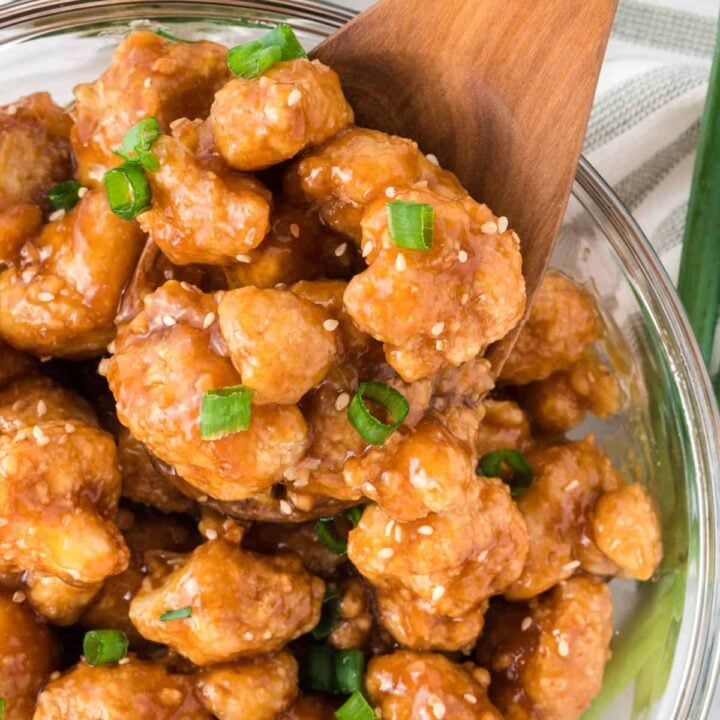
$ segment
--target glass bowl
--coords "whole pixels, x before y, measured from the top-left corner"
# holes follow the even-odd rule
[[[585,718],[623,720],[652,718],[664,720],[701,720],[707,717],[718,663],[718,584],[717,523],[720,481],[720,425],[709,382],[697,348],[673,289],[661,265],[639,228],[601,177],[583,160],[580,165],[553,265],[585,285],[597,298],[609,327],[608,357],[621,379],[625,397],[624,411],[610,422],[590,421],[574,433],[592,432],[628,478],[647,483],[660,503],[666,556],[653,582],[641,584],[620,580],[613,581],[616,633],[602,691]],[[117,41],[133,27],[161,27],[189,40],[204,37],[231,45],[247,40],[281,19],[293,25],[307,48],[353,17],[353,11],[308,0],[289,2],[255,1],[115,2],[111,0],[23,0],[0,5],[0,105],[34,91],[49,90],[58,102],[71,102],[73,85],[95,78],[106,64]]]

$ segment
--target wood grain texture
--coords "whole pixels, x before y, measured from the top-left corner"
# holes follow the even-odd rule
[[[382,0],[317,47],[312,53],[339,73],[346,94],[356,112],[357,124],[415,139],[425,153],[435,153],[442,166],[454,171],[475,199],[487,203],[497,215],[506,215],[520,236],[529,301],[539,285],[565,211],[581,149],[604,52],[618,0]],[[515,339],[510,336],[491,350],[493,365],[498,370]]]

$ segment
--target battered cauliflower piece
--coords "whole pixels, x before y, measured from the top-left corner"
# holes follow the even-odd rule
[[[344,298],[347,311],[360,328],[384,343],[387,361],[407,383],[430,376],[449,365],[457,366],[476,357],[491,343],[504,337],[521,319],[525,305],[525,285],[521,270],[522,262],[517,234],[505,228],[501,233],[498,220],[487,207],[467,198],[463,201],[446,199],[430,191],[418,188],[396,192],[395,200],[431,204],[435,211],[433,244],[428,251],[402,249],[393,243],[388,227],[387,197],[382,196],[367,208],[362,220],[362,248],[370,267],[350,280]]]
[[[142,661],[131,657],[128,663],[92,666],[82,662],[46,686],[38,697],[37,708],[32,720],[96,720],[101,717],[105,720],[127,720],[129,711],[133,720],[211,720],[212,716],[202,708],[195,694],[192,677],[172,674],[160,663]]]
[[[286,651],[273,655],[259,656],[230,665],[218,666],[202,671],[198,676],[197,687],[202,703],[219,720],[275,720],[279,713],[289,710],[296,700],[298,693],[297,681],[298,667],[295,658]]]
[[[347,460],[342,474],[349,487],[361,489],[364,495],[377,502],[393,519],[404,522],[421,519],[431,513],[450,511],[463,503],[470,485],[475,482],[473,456],[469,449],[444,427],[437,417],[428,416],[414,428],[406,432],[395,432],[382,446],[372,447],[362,454]]]
[[[278,716],[277,720],[335,720],[334,705],[324,698],[317,697],[301,696],[288,711]]]
[[[552,434],[564,433],[581,423],[588,411],[602,418],[606,418],[618,412],[620,404],[620,390],[616,379],[609,368],[599,362],[595,357],[587,353],[580,361],[567,370],[558,371],[545,380],[531,383],[524,388],[521,396],[523,405],[530,414],[535,424],[544,432]]]
[[[44,204],[46,192],[52,184],[66,179],[71,175],[72,167],[69,140],[71,119],[65,111],[54,103],[48,93],[42,92],[24,97],[14,103],[0,107],[0,219],[4,215],[6,207],[18,204]]]
[[[366,685],[369,699],[384,720],[426,720],[446,717],[453,720],[504,720],[502,716],[488,698],[489,677],[487,671],[469,662],[459,665],[438,654],[403,651],[377,657],[370,661],[366,677]]]
[[[638,580],[649,580],[661,562],[663,552],[659,519],[655,505],[647,490],[640,483],[633,483],[602,495],[595,506],[592,521],[592,535],[599,549],[626,574]]]
[[[485,412],[479,426],[476,443],[477,454],[481,457],[486,454],[501,449],[516,449],[523,450],[531,444],[531,438],[530,425],[527,417],[523,411],[515,402],[507,401],[485,400],[484,405]]]
[[[336,331],[339,324],[322,307],[287,290],[246,287],[226,292],[218,304],[218,316],[220,327],[234,365],[240,374],[244,385],[253,390],[253,402],[260,404],[295,404],[310,390],[320,382],[333,364],[337,355]]]
[[[528,538],[523,519],[511,499],[507,486],[499,480],[477,478],[470,486],[463,504],[448,512],[429,515],[425,518],[405,523],[396,522],[389,513],[374,504],[367,507],[358,526],[349,533],[348,557],[362,574],[374,585],[387,593],[405,589],[424,603],[430,613],[459,618],[480,606],[488,597],[502,591],[520,576],[528,553]]]
[[[198,263],[217,265],[229,265],[261,243],[269,228],[270,194],[257,180],[228,172],[217,173],[202,166],[189,149],[175,138],[163,136],[154,143],[152,149],[160,164],[159,171],[146,173],[152,192],[152,207],[138,217],[139,225],[175,265]]]
[[[37,205],[24,202],[0,205],[0,263],[6,265],[14,262],[27,239],[37,233],[42,226],[43,216],[41,208]]]
[[[37,693],[58,665],[59,655],[57,644],[45,624],[41,622],[27,605],[13,602],[11,593],[0,591],[0,676],[0,695],[5,701],[5,720],[32,720],[35,707]]]
[[[319,621],[324,589],[324,582],[305,571],[299,559],[292,555],[262,556],[243,550],[223,539],[204,543],[183,560],[165,577],[148,577],[131,603],[130,617],[141,634],[149,640],[166,644],[200,666],[236,660],[241,657],[279,650],[288,642],[312,629]],[[165,611],[191,607],[191,617],[184,619],[162,621],[161,616]]]
[[[142,235],[136,224],[122,220],[110,212],[104,191],[88,192],[72,210],[61,218],[45,225],[38,236],[27,240],[12,266],[0,274],[0,334],[14,347],[41,355],[76,358],[89,357],[99,354],[115,335],[114,319],[123,289],[129,278],[142,248]]]
[[[210,123],[216,148],[231,167],[244,172],[268,167],[293,157],[303,149],[321,143],[354,121],[353,112],[343,95],[339,80],[335,72],[316,60],[296,59],[278,63],[258,77],[252,79],[234,78],[216,93],[210,114]]]
[[[601,688],[605,665],[610,656],[609,646],[612,635],[612,610],[611,595],[605,581],[585,576],[578,576],[562,582],[549,593],[525,603],[500,604],[490,610],[478,652],[478,660],[489,668],[492,678],[489,695],[507,720],[578,720]]]
[[[129,324],[119,330],[115,353],[107,365],[107,379],[116,400],[119,420],[159,459],[175,467],[177,473],[196,489],[222,500],[240,500],[250,497],[281,479],[283,470],[300,460],[307,446],[307,425],[296,406],[253,405],[250,429],[216,440],[203,440],[200,436],[200,414],[205,390],[240,385],[241,379],[229,359],[220,354],[224,345],[216,320],[218,307],[214,296],[204,294],[189,285],[170,281],[144,299],[144,310]]]
[[[100,183],[106,170],[123,162],[112,152],[121,145],[125,132],[144,117],[152,116],[157,119],[163,132],[168,132],[172,121],[183,117],[202,118],[207,117],[215,93],[227,80],[229,73],[226,63],[227,49],[220,45],[204,41],[185,43],[169,41],[150,31],[135,31],[124,39],[116,48],[109,66],[95,82],[75,87],[75,123],[72,128],[71,141],[77,164],[76,176],[83,184],[92,186]]]
[[[102,582],[83,586],[73,586],[52,575],[28,571],[25,575],[25,592],[28,602],[37,612],[54,625],[67,626],[75,624],[103,586]]]
[[[603,337],[603,327],[594,300],[589,294],[569,279],[557,272],[550,271],[546,274],[534,300],[529,317],[522,329],[510,355],[502,369],[500,379],[505,382],[516,385],[525,385],[531,382],[543,380],[560,370],[568,369],[581,360],[587,347]]]
[[[426,182],[429,189],[445,198],[464,198],[467,193],[453,174],[440,168],[420,152],[416,142],[370,129],[354,127],[343,131],[293,164],[285,175],[285,192],[296,201],[307,202],[318,208],[321,218],[327,225],[359,242],[361,234],[360,223],[367,205],[378,196],[394,197],[396,190],[410,187],[419,182]]]

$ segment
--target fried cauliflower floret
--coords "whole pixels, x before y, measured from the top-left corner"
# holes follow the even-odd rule
[[[501,449],[524,449],[529,445],[531,439],[530,426],[527,416],[517,404],[511,401],[485,400],[484,405],[485,412],[479,427],[477,435],[476,449],[479,456]]]
[[[534,381],[544,380],[557,371],[569,368],[580,360],[588,346],[602,338],[603,328],[593,299],[588,293],[562,274],[551,271],[546,274],[535,298],[528,319],[518,337],[515,345],[501,372],[500,379],[513,385],[525,385]]]
[[[114,319],[122,291],[129,278],[142,247],[142,235],[136,224],[122,220],[110,212],[104,192],[94,191],[87,193],[67,215],[44,226],[38,236],[27,240],[14,265],[0,274],[0,334],[14,347],[39,354],[63,357],[87,357],[99,354],[115,335]]]
[[[42,92],[24,97],[10,105],[0,107],[0,217],[4,215],[5,207],[17,204],[42,204],[48,188],[53,184],[68,178],[72,170],[69,141],[71,120],[65,111],[54,103],[49,94]]]
[[[416,189],[397,192],[396,200],[432,204],[435,211],[433,244],[428,251],[401,249],[393,243],[388,227],[387,197],[379,198],[367,208],[362,221],[363,252],[369,263],[368,269],[353,278],[348,285],[344,298],[347,311],[360,328],[384,343],[387,362],[408,382],[432,375],[448,365],[459,365],[474,358],[491,343],[505,336],[519,321],[524,311],[525,291],[518,237],[511,231],[498,232],[497,218],[485,207],[468,198],[463,201],[445,199],[430,191]]]
[[[318,697],[301,696],[288,711],[278,716],[277,720],[335,720],[334,705],[326,699]]]
[[[350,487],[361,489],[364,495],[375,501],[394,519],[404,522],[421,519],[431,513],[450,511],[463,503],[470,484],[475,482],[473,456],[469,449],[446,429],[438,418],[429,416],[408,432],[396,432],[381,446],[373,446],[364,453],[345,462],[343,474],[345,481]]]
[[[168,645],[200,666],[221,662],[230,662],[244,656],[279,650],[288,642],[312,629],[319,621],[325,583],[304,570],[299,559],[292,555],[262,556],[243,550],[221,539],[201,545],[165,578],[149,577],[131,603],[130,618],[145,638]],[[159,618],[165,611],[191,607],[191,618],[165,621]]]
[[[117,403],[118,417],[131,433],[161,460],[175,467],[178,474],[194,487],[220,500],[239,500],[250,497],[281,478],[283,470],[298,461],[305,453],[308,427],[296,406],[253,405],[250,428],[217,440],[203,440],[200,436],[200,415],[205,390],[240,385],[241,379],[229,359],[220,354],[223,343],[216,320],[218,308],[215,298],[187,285],[171,281],[144,298],[144,310],[128,325],[120,328],[115,353],[107,366],[107,378]]]
[[[74,625],[102,588],[102,582],[83,586],[74,586],[67,583],[55,576],[36,572],[27,572],[25,578],[25,594],[30,605],[47,620],[55,625],[64,626]]]
[[[333,229],[360,241],[362,216],[369,202],[382,195],[392,198],[396,190],[409,187],[418,182],[426,182],[429,189],[443,197],[460,198],[468,195],[453,174],[438,167],[420,152],[416,143],[410,140],[368,129],[353,127],[342,132],[296,162],[288,170],[285,177],[285,190],[294,200],[308,202],[317,207],[324,222]]]
[[[298,668],[295,658],[286,651],[273,655],[259,656],[230,665],[220,666],[205,670],[199,674],[197,682],[198,693],[204,706],[220,720],[275,720],[278,714],[291,708],[298,694],[297,680]]]
[[[618,384],[610,369],[601,363],[590,354],[586,354],[580,361],[567,370],[558,371],[545,380],[534,382],[524,387],[521,395],[523,405],[530,414],[535,424],[544,432],[554,434],[564,433],[581,423],[588,410],[600,418],[606,418],[618,412],[620,403],[620,392]]]
[[[151,115],[157,119],[163,132],[168,132],[172,121],[182,117],[199,118],[207,116],[215,93],[230,75],[226,62],[227,49],[212,42],[179,43],[166,40],[148,30],[130,33],[116,48],[109,66],[95,82],[75,87],[75,109],[76,121],[72,129],[71,140],[78,167],[76,175],[85,185],[98,185],[107,169],[123,162],[112,152],[121,145],[124,133],[140,120]]]
[[[291,158],[304,149],[322,142],[353,122],[353,112],[343,95],[339,80],[335,72],[318,61],[298,59],[278,63],[258,77],[251,79],[239,77],[233,79],[217,92],[210,114],[210,123],[216,147],[227,163],[236,170],[251,171],[267,167]]]
[[[438,654],[403,651],[377,657],[370,661],[366,677],[366,684],[369,700],[379,710],[384,720],[426,720],[445,717],[454,720],[503,720],[502,716],[488,698],[487,690],[489,681],[487,671],[469,662],[459,665]]]
[[[599,499],[624,487],[624,482],[605,454],[595,446],[594,439],[590,436],[580,441],[535,448],[528,452],[527,457],[534,471],[532,486],[517,499],[518,507],[525,520],[530,538],[530,553],[521,578],[505,590],[505,596],[512,600],[527,599],[546,591],[559,582],[570,577],[579,569],[598,575],[614,575],[619,568],[595,543],[593,514]],[[651,503],[646,502],[619,504],[611,499],[606,504],[619,514],[601,532],[605,547],[626,541],[628,532],[625,524],[641,520],[642,524],[633,526],[634,537],[628,553],[647,552],[646,562],[659,561],[660,549],[651,550],[659,541],[658,526]],[[612,497],[626,497],[624,493]]]
[[[490,697],[507,720],[578,720],[601,687],[604,668],[610,656],[609,647],[612,634],[612,610],[611,595],[605,581],[585,576],[578,576],[562,582],[549,593],[533,599],[528,603],[501,603],[490,610],[478,653],[478,660],[488,667],[491,674]]]
[[[339,324],[322,307],[287,290],[246,287],[226,292],[218,305],[218,319],[230,356],[245,386],[253,390],[253,402],[260,404],[276,403],[293,404],[321,381],[334,362],[337,355],[336,331]]]
[[[477,478],[470,486],[463,504],[449,512],[430,515],[423,519],[405,523],[396,522],[384,509],[374,505],[367,507],[358,526],[349,533],[348,557],[362,574],[374,585],[387,592],[395,592],[402,587],[425,603],[425,607],[434,614],[461,617],[476,608],[490,596],[503,590],[520,576],[527,556],[527,533],[522,518],[511,499],[507,486],[498,480]]]
[[[212,716],[202,708],[195,694],[191,677],[171,674],[162,664],[130,658],[128,663],[93,666],[81,663],[47,685],[39,695],[34,720],[97,720],[100,716],[104,720],[126,720],[129,716],[136,720],[209,720]]]
[[[640,483],[633,483],[602,495],[595,506],[592,521],[592,535],[599,549],[626,574],[638,580],[649,580],[661,562],[663,552],[660,526],[656,507],[647,490]]]
[[[147,174],[152,193],[152,207],[138,217],[139,224],[171,261],[177,265],[200,263],[215,265],[229,265],[261,243],[267,232],[269,224],[270,195],[257,180],[227,172],[219,174],[202,166],[189,149],[175,138],[163,136],[154,143],[152,150],[160,164],[159,170]]]
[[[0,695],[5,701],[5,720],[32,720],[37,693],[47,680],[50,673],[55,670],[59,658],[58,648],[46,625],[40,621],[27,605],[13,602],[11,593],[0,591],[0,680]]]

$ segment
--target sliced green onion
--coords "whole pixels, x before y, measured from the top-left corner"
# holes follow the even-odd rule
[[[343,538],[338,537],[336,533],[335,522],[335,516],[327,518],[322,518],[317,521],[315,525],[315,531],[318,538],[323,546],[332,552],[338,555],[342,555],[346,553],[347,549],[347,540]]]
[[[342,694],[356,692],[362,689],[364,667],[365,663],[364,655],[361,651],[352,649],[337,651],[335,655],[335,691]]]
[[[386,204],[390,235],[393,242],[398,247],[423,251],[427,251],[432,247],[434,228],[434,207],[430,204],[402,201],[394,201]]]
[[[53,210],[64,210],[69,211],[76,205],[79,200],[79,191],[82,186],[79,182],[72,180],[58,183],[49,188],[46,194],[47,199]]]
[[[142,168],[138,165],[125,163],[106,172],[104,176],[104,186],[111,211],[119,217],[126,220],[133,220],[140,214],[149,209],[152,196],[150,186]]]
[[[357,527],[360,521],[365,508],[366,507],[362,505],[358,505],[344,511],[344,514],[352,521],[353,527]]]
[[[107,630],[93,630],[86,633],[83,640],[83,653],[89,665],[99,665],[117,662],[126,656],[129,643],[126,633],[120,630],[109,629]]]
[[[291,27],[285,24],[280,24],[272,31],[259,39],[233,47],[229,50],[227,60],[228,66],[234,75],[250,79],[255,78],[279,62],[300,58],[308,57]]]
[[[324,645],[310,646],[303,669],[305,690],[329,693],[334,693],[335,681],[334,651],[330,648]]]
[[[127,162],[139,164],[145,169],[151,172],[157,171],[160,166],[156,156],[150,151],[153,143],[163,134],[156,117],[147,117],[137,123],[125,133],[121,149],[114,152]]]
[[[5,698],[0,698],[0,720],[4,720],[5,716],[6,701]]]
[[[336,720],[377,720],[373,710],[360,691],[355,691],[350,697],[335,713]]]
[[[183,608],[167,611],[161,614],[159,619],[164,622],[180,619],[186,619],[192,617],[192,608],[188,606]]]
[[[393,388],[381,382],[375,381],[361,383],[350,403],[347,412],[349,421],[365,441],[377,445],[382,445],[387,439],[402,423],[409,411],[409,404],[402,394]],[[382,405],[386,410],[391,419],[391,423],[387,424],[376,418],[371,412],[365,401],[367,399],[374,401]]]
[[[222,438],[240,431],[245,431],[250,427],[251,419],[251,407],[252,391],[241,385],[237,385],[205,391],[202,404],[200,434],[202,439],[209,440],[214,440]]]
[[[166,39],[174,42],[183,43],[193,43],[194,41],[181,38],[176,36],[165,30],[161,29],[154,30],[155,34]]]
[[[533,479],[533,470],[523,453],[518,450],[510,449],[502,449],[485,454],[481,457],[476,468],[476,472],[486,477],[503,477],[503,465],[509,467],[511,474],[509,481],[512,496],[517,497],[530,487]]]
[[[340,608],[341,598],[338,592],[332,589],[326,589],[323,601],[320,621],[311,632],[311,636],[317,640],[322,640],[329,636],[334,630],[340,622],[341,618]]]

